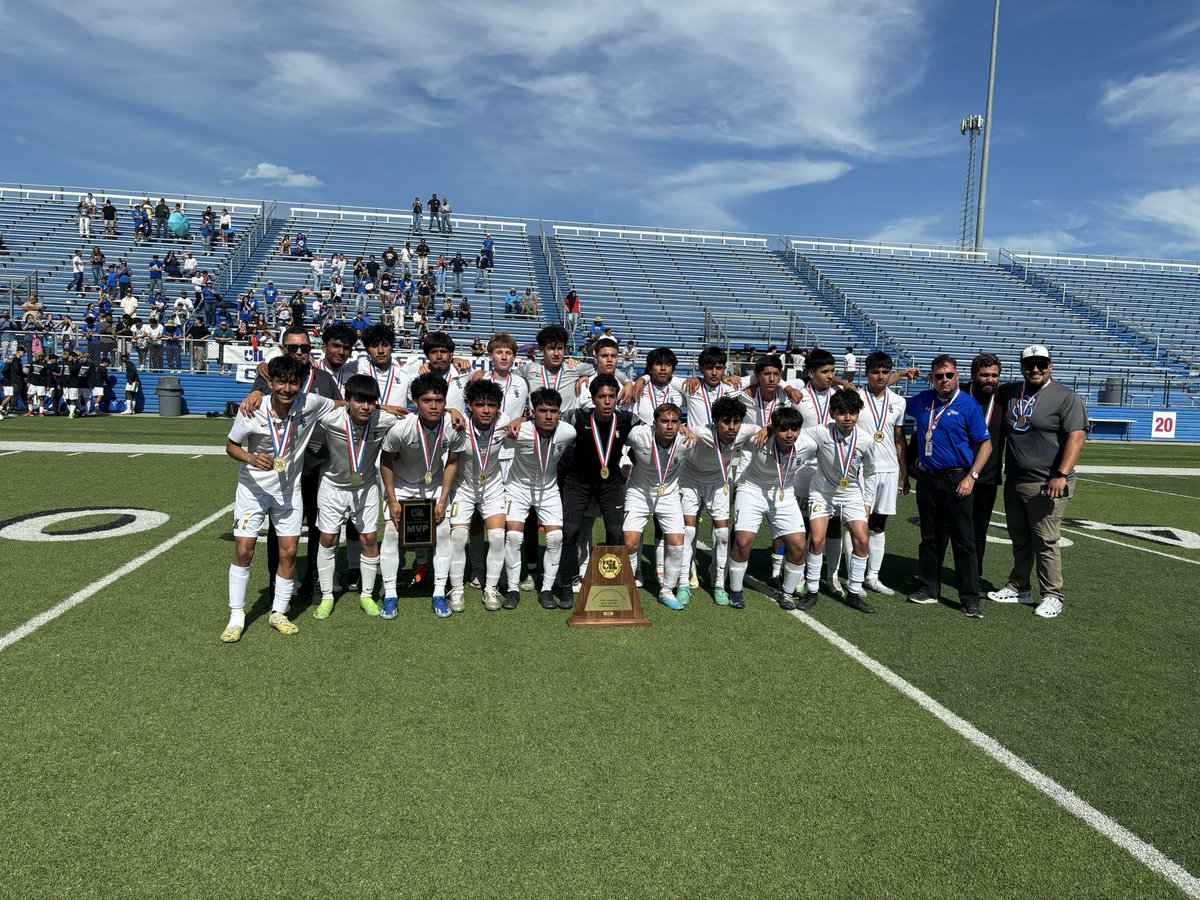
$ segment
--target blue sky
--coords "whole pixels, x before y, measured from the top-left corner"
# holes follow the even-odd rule
[[[2,181],[400,208],[437,190],[461,213],[953,244],[957,240],[967,145],[958,120],[983,110],[992,3],[987,0],[741,0],[733,2],[462,0],[451,7],[384,0],[272,3],[214,0],[199,3],[39,0],[0,0],[0,55],[9,78],[0,96]],[[1162,0],[1005,0],[1002,14],[986,229],[988,247],[1192,258],[1200,250],[1200,3]]]

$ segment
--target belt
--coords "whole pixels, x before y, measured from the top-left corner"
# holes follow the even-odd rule
[[[935,477],[950,479],[960,480],[968,474],[969,470],[967,467],[952,467],[954,468],[934,469],[922,468],[923,472]]]

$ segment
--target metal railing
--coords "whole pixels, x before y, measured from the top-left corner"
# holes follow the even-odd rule
[[[277,201],[269,201],[239,236],[239,241],[225,259],[213,278],[216,283],[222,286],[226,292],[231,292],[236,279],[265,239],[277,212]]]

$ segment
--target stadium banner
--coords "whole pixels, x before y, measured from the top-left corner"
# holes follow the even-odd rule
[[[1153,411],[1152,416],[1152,421],[1150,438],[1155,439],[1176,439],[1177,412],[1173,411]]]

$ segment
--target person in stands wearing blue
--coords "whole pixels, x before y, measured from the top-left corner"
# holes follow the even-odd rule
[[[293,239],[291,248],[290,255],[294,257],[307,257],[311,254],[308,248],[308,238],[311,233],[311,229],[307,232],[301,232],[295,235]]]
[[[973,519],[974,486],[992,451],[989,433],[979,404],[968,394],[960,390],[956,359],[943,353],[931,361],[930,378],[933,387],[907,399],[906,414],[916,420],[918,479],[916,494],[921,536],[918,557],[919,588],[907,598],[917,604],[935,604],[939,601],[940,573],[947,541],[952,545],[957,590],[962,611],[970,618],[981,618],[978,568]]]
[[[158,254],[154,254],[148,266],[148,289],[151,293],[162,290],[164,269],[163,263],[160,260]]]
[[[273,281],[269,280],[264,288],[262,292],[265,307],[269,310],[274,309],[278,301],[278,290],[274,285]]]

